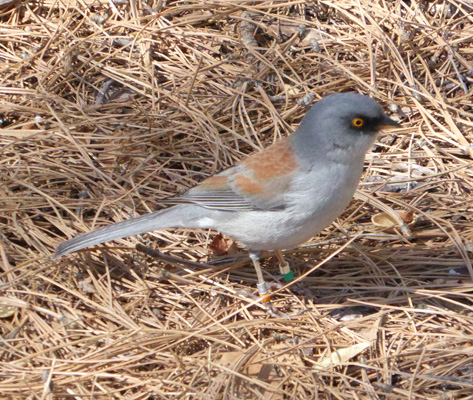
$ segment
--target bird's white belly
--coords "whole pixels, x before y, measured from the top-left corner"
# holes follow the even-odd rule
[[[290,203],[294,204],[280,211],[258,211],[242,212],[227,222],[220,225],[219,230],[239,241],[252,250],[274,250],[290,248],[305,242],[317,234],[323,229],[329,225],[342,213],[349,203],[357,186],[362,171],[348,171],[342,167],[331,171],[325,171],[333,178],[329,181],[318,173],[313,176],[311,188],[304,191],[298,191]]]
[[[284,213],[279,211],[246,213],[234,220],[232,224],[222,227],[221,231],[239,241],[252,250],[274,250],[294,247],[305,242],[317,234],[331,223],[342,213],[346,206],[347,202],[336,204],[332,204],[329,210],[324,210],[324,212],[315,212],[310,215],[306,215],[298,212]],[[268,213],[274,214],[269,217]],[[245,227],[243,231],[241,227]]]

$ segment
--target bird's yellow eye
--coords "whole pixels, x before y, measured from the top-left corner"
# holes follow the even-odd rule
[[[361,118],[354,118],[352,121],[353,126],[357,127],[358,128],[362,127],[364,124],[364,120]]]

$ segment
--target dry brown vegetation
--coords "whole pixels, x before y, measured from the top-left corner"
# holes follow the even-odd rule
[[[0,397],[11,399],[247,399],[473,399],[473,296],[471,192],[473,188],[472,160],[473,4],[465,0],[424,2],[396,1],[164,1],[46,0],[38,2],[4,0],[0,12],[0,231],[0,332]],[[88,249],[52,262],[53,247],[74,235],[156,209],[159,200],[187,188],[295,129],[310,104],[327,94],[345,91],[370,94],[401,120],[404,127],[379,140],[368,158],[360,192],[342,218],[309,243],[285,253],[298,277],[310,270],[308,276],[274,295],[271,310],[254,299],[256,275],[244,251],[226,258],[212,255],[209,249],[216,232],[156,232],[107,244],[106,250]],[[159,249],[170,258],[155,259],[133,249],[138,242]],[[272,256],[265,260],[268,281],[279,281],[277,262]]]

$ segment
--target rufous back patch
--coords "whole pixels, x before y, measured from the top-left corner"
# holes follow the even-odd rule
[[[245,176],[240,173],[239,173],[235,175],[235,181],[234,179],[235,187],[242,193],[252,195],[262,194],[264,191],[264,189],[261,184],[258,183]]]
[[[260,179],[271,178],[286,175],[291,173],[297,168],[297,163],[290,147],[286,138],[247,158],[243,163],[244,166],[252,171],[255,178]]]
[[[227,176],[214,176],[206,179],[200,183],[197,187],[197,188],[208,189],[225,189],[228,183],[228,179]]]

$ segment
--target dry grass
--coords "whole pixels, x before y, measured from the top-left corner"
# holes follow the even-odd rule
[[[333,2],[207,1],[47,1],[19,2],[0,7],[0,112],[4,122],[0,135],[0,226],[1,290],[0,393],[7,399],[224,399],[471,399],[473,391],[473,292],[471,259],[473,228],[471,215],[473,114],[470,89],[473,82],[473,5],[467,0],[428,2],[350,0]],[[304,113],[311,93],[317,99],[329,93],[354,90],[372,96],[403,118],[403,129],[379,141],[368,158],[360,194],[340,220],[307,245],[286,252],[297,277],[328,259],[306,278],[273,296],[275,313],[241,294],[255,290],[256,275],[246,256],[222,260],[208,254],[215,232],[159,231],[109,244],[107,252],[90,249],[54,262],[50,258],[56,244],[79,233],[155,209],[159,199],[185,189],[295,129]],[[370,221],[382,209],[409,223],[412,212],[416,213],[410,231],[386,232]],[[133,244],[144,243],[172,257],[163,262],[134,251]],[[278,279],[276,261],[270,257],[264,265],[273,282]],[[337,364],[335,350],[348,349]]]

